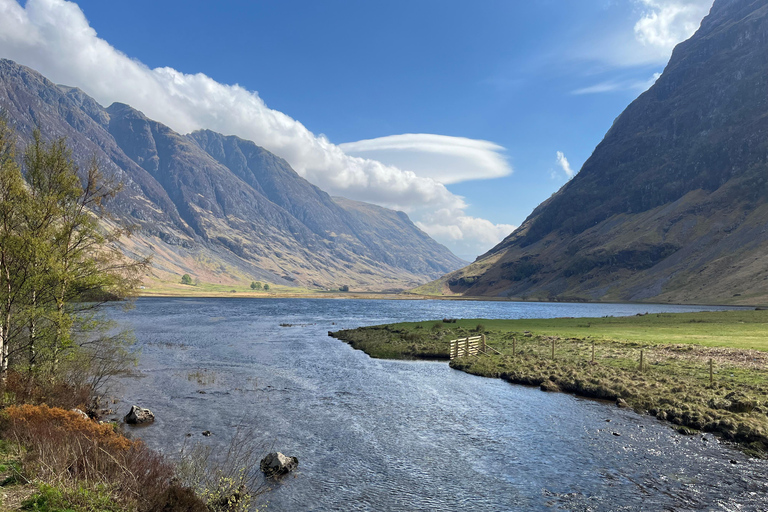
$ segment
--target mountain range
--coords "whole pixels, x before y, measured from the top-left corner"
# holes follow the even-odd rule
[[[768,4],[763,0],[717,0],[694,36],[676,47],[664,71],[652,87],[631,103],[615,122],[577,175],[550,198],[537,207],[519,228],[474,263],[420,289],[437,293],[547,300],[654,301],[700,303],[753,303],[768,300],[768,37]]]
[[[345,285],[357,290],[381,291],[407,289],[440,276],[467,264],[415,226],[405,213],[342,198],[332,197],[297,174],[286,161],[249,141],[203,129],[183,136],[126,104],[115,103],[105,108],[79,89],[55,84],[35,71],[9,60],[0,60],[0,108],[13,125],[23,148],[36,126],[47,139],[65,137],[74,161],[83,167],[94,157],[107,176],[122,184],[122,190],[109,206],[115,217],[138,227],[136,235],[123,242],[125,253],[140,255],[153,254],[152,280],[177,282],[185,272],[204,282],[230,284],[262,281],[274,284],[319,289],[333,289]]]

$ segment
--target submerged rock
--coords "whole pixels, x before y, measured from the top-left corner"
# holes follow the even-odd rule
[[[124,418],[125,423],[137,425],[142,424],[146,424],[154,422],[155,418],[154,414],[148,409],[133,405],[130,411]]]
[[[270,477],[284,475],[298,467],[298,459],[295,457],[289,457],[279,452],[272,452],[262,459],[260,465],[260,469],[265,475]]]

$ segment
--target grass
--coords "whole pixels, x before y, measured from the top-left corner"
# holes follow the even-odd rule
[[[521,320],[465,319],[449,322],[445,320],[385,325],[337,332],[334,336],[375,357],[406,359],[428,358],[449,359],[450,340],[483,333],[490,348],[485,355],[451,360],[453,368],[481,376],[501,378],[514,383],[540,386],[545,390],[561,390],[583,396],[614,400],[685,428],[713,432],[738,442],[753,454],[765,454],[768,446],[768,311],[737,311],[670,314],[652,314],[630,317],[538,319]],[[640,369],[641,351],[644,365]]]

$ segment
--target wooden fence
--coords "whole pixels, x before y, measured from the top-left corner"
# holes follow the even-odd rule
[[[486,352],[487,348],[485,334],[471,337],[462,338],[450,341],[450,359],[452,360],[458,358],[478,355],[478,354]]]

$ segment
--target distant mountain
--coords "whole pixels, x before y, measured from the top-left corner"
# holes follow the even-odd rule
[[[768,87],[768,4],[763,0],[718,0],[693,37],[677,46],[662,76],[621,114],[578,174],[557,193],[539,206],[516,231],[469,266],[445,277],[438,283],[446,291],[467,295],[497,296],[536,299],[753,303],[768,300]]]
[[[78,89],[56,85],[34,71],[8,60],[0,60],[0,107],[16,127],[22,146],[29,140],[33,128],[39,126],[46,138],[65,136],[76,161],[84,164],[94,156],[107,173],[124,184],[124,189],[110,206],[116,215],[140,227],[137,237],[125,244],[126,252],[154,253],[154,278],[175,281],[186,272],[206,282],[237,283],[258,280],[270,283],[317,288],[335,288],[345,284],[356,290],[380,290],[410,288],[466,264],[416,227],[404,213],[341,199],[334,199],[299,176],[284,160],[251,142],[205,130],[183,136],[125,104],[115,103],[106,109]]]

